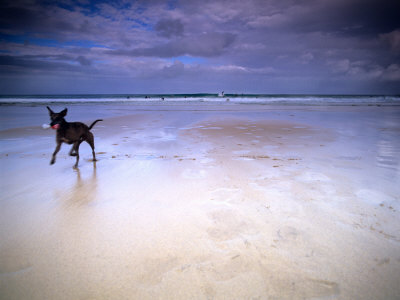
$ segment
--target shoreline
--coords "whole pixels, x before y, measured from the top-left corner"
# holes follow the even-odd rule
[[[103,94],[41,95],[0,95],[0,106],[5,105],[75,105],[91,104],[92,105],[115,105],[158,106],[162,105],[177,106],[183,105],[200,106],[216,105],[221,106],[243,105],[280,106],[373,106],[400,106],[400,95],[343,95],[335,94],[331,95],[297,94],[224,94],[224,96],[218,94],[202,93],[196,94],[155,94],[151,95],[137,94]]]

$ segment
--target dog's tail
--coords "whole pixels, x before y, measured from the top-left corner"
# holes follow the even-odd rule
[[[97,119],[99,120],[95,120],[89,127],[89,130],[91,130],[96,123],[100,121],[104,121],[101,119]]]

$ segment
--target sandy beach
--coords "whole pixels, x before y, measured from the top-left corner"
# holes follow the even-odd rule
[[[55,145],[55,130],[42,130],[41,125],[50,121],[45,106],[0,106],[0,169],[1,173],[0,222],[0,299],[333,299],[400,299],[400,106],[285,106],[241,105],[109,105],[70,105],[66,121],[82,121],[88,124],[99,118],[105,119],[93,128],[98,162],[92,163],[90,146],[81,144],[79,169],[73,170],[75,158],[67,155],[71,146],[64,144],[54,165],[49,164]],[[52,110],[59,111],[65,107],[54,105]]]

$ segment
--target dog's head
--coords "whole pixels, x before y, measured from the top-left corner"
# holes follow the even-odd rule
[[[54,129],[58,129],[63,122],[65,122],[65,120],[64,118],[67,114],[67,108],[58,113],[53,112],[47,105],[47,109],[48,109],[51,121],[50,126]]]

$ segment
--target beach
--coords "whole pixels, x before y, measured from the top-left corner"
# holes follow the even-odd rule
[[[41,125],[50,121],[45,105],[0,105],[0,169],[1,173],[0,222],[0,299],[400,299],[400,106],[353,105],[285,105],[184,103],[180,104],[68,104],[67,121],[82,121],[88,125],[98,118],[104,119],[92,128],[95,139],[97,162],[91,162],[91,149],[85,142],[81,144],[79,169],[72,169],[76,158],[68,156],[70,145],[63,145],[54,165],[49,165],[55,146],[55,129],[44,130]],[[66,106],[56,103],[51,106],[54,111],[59,112]]]

